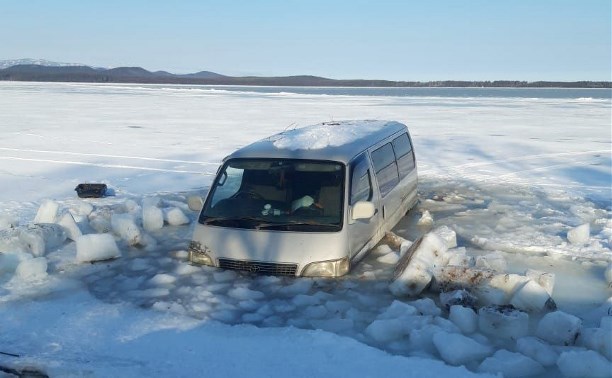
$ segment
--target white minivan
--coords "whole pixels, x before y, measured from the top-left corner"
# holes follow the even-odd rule
[[[417,202],[417,171],[413,146],[407,127],[399,122],[372,120],[324,123],[283,132],[261,140],[236,151],[224,159],[205,200],[190,200],[190,207],[195,210],[201,210],[188,251],[191,263],[272,275],[337,277],[346,274]]]

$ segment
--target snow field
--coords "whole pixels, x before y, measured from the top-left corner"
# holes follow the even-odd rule
[[[36,365],[53,375],[138,376],[196,374],[218,360],[227,376],[243,376],[245,370],[263,376],[286,374],[288,364],[304,376],[324,376],[345,360],[349,376],[472,376],[471,372],[491,371],[506,376],[523,375],[526,371],[546,377],[604,375],[610,359],[610,300],[612,229],[609,183],[610,101],[399,98],[242,93],[183,87],[2,83],[0,123],[4,125],[0,158],[8,162],[0,172],[3,184],[0,217],[0,314],[5,322],[0,343],[18,350],[22,358],[0,357],[0,365]],[[419,205],[393,230],[407,241],[380,247],[341,280],[264,277],[187,265],[185,248],[191,232],[179,213],[167,216],[176,207],[192,222],[196,215],[187,211],[184,198],[190,194],[203,195],[220,158],[241,146],[284,129],[321,122],[325,114],[336,119],[397,119],[410,127],[419,166]],[[451,267],[467,282],[470,273],[500,275],[499,286],[467,291],[432,279],[417,296],[395,296],[388,290],[395,262],[408,251],[411,241],[434,229],[446,245],[448,259],[427,274]],[[570,345],[556,345],[535,334],[549,308],[529,289],[518,306],[534,307],[505,318],[492,310],[482,322],[487,331],[499,323],[503,330],[524,330],[524,313],[529,317],[526,336],[516,339],[481,330],[480,309],[511,301],[530,281],[542,287],[561,312],[581,319],[579,334]],[[68,211],[84,236],[111,238],[122,256],[90,265],[77,263],[77,244],[66,240],[80,239],[69,219],[62,221]],[[85,179],[109,184],[117,196],[96,200],[72,200],[74,186]],[[489,353],[472,356],[446,349],[440,340],[448,339],[463,350],[472,345]],[[573,329],[561,317],[546,320],[545,327]],[[270,355],[283,360],[283,369],[271,369]],[[31,224],[37,213],[55,225]],[[460,361],[471,370],[444,365],[441,361]],[[135,224],[143,239],[130,246]],[[233,360],[237,347],[246,352]],[[54,199],[41,207],[43,198]]]

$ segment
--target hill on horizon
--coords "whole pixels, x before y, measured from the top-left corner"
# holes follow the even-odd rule
[[[186,74],[175,74],[165,71],[149,71],[141,67],[130,67],[98,68],[76,63],[62,63],[50,61],[43,59],[28,59],[0,60],[0,81],[80,82],[109,83],[189,84],[210,85],[302,86],[343,87],[537,87],[560,88],[612,88],[612,83],[608,81],[580,81],[572,82],[550,81],[537,81],[533,82],[512,80],[480,81],[472,81],[450,80],[421,82],[417,81],[401,81],[358,79],[353,80],[333,79],[310,75],[279,76],[271,77],[249,76],[237,77],[224,75],[209,71],[202,71]]]

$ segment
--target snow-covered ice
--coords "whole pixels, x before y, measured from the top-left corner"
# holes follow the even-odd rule
[[[164,224],[164,215],[162,210],[156,206],[146,205],[148,206],[143,206],[143,213],[142,215],[143,227],[145,231],[149,232],[158,230],[162,228]]]
[[[610,263],[609,263],[605,270],[605,274],[604,272],[605,278],[609,286],[612,286],[612,262]]]
[[[592,351],[569,351],[561,354],[557,363],[562,374],[566,377],[586,377],[599,378],[610,377],[612,374],[612,364],[609,360],[597,353]]]
[[[47,268],[48,266],[46,258],[42,257],[35,257],[35,258],[23,260],[16,268],[15,272],[15,276],[20,279],[29,281],[33,280],[42,279],[47,276]]]
[[[82,233],[72,214],[70,212],[66,212],[59,218],[58,224],[63,227],[65,231],[68,238],[73,241],[76,241],[78,237],[82,236]]]
[[[108,234],[92,234],[88,235],[83,235],[76,240],[76,260],[80,262],[87,262],[111,259],[121,256],[121,252],[118,247],[112,235]]]
[[[581,245],[585,244],[589,241],[590,237],[590,225],[587,223],[571,229],[567,232],[567,238],[570,243],[575,244]]]
[[[449,319],[465,334],[470,334],[474,332],[478,329],[478,317],[474,310],[470,308],[459,305],[454,305],[450,307]]]
[[[517,339],[528,335],[529,329],[529,315],[523,311],[516,310],[511,307],[499,306],[487,306],[479,309],[478,314],[478,327],[481,332],[488,335],[500,338],[517,340]]]
[[[113,214],[111,217],[111,226],[114,233],[122,239],[132,246],[140,244],[143,240],[142,232],[131,215],[127,214]]]
[[[566,345],[564,346],[574,345],[576,340],[579,335],[582,328],[582,322],[580,318],[562,311],[556,311],[547,314],[542,318],[538,324],[536,332],[537,336],[553,345]]]
[[[528,280],[527,282],[515,291],[510,302],[510,304],[519,309],[529,312],[533,312],[556,309],[556,305],[552,300],[548,292],[539,284],[532,280]]]
[[[532,336],[520,338],[516,342],[517,351],[528,357],[529,357],[546,367],[555,365],[559,357],[559,353],[555,351],[553,347],[542,340]]]
[[[410,258],[403,272],[393,280],[389,287],[392,293],[399,296],[404,295],[414,296],[420,294],[430,283],[433,277],[433,269],[437,266],[444,265],[449,261],[446,254],[447,248],[446,241],[436,234],[431,232],[423,236],[423,238],[416,242],[410,247],[414,252],[407,252]]]
[[[517,377],[527,377],[540,375],[545,372],[545,371],[542,365],[536,361],[520,353],[515,353],[502,349],[497,351],[494,355],[485,359],[478,368],[478,371],[493,373],[502,373],[504,377],[510,378]]]
[[[478,342],[473,339],[460,334],[440,332],[433,335],[433,341],[443,360],[453,365],[463,365],[471,362],[480,361],[491,354],[493,350],[490,346],[484,345]]]
[[[0,195],[0,316],[3,320],[0,351],[20,356],[0,355],[0,365],[16,369],[33,367],[52,376],[160,376],[197,375],[212,368],[222,376],[285,376],[289,369],[296,377],[327,376],[341,367],[346,376],[384,376],[388,377],[520,375],[527,370],[542,377],[608,374],[612,350],[610,331],[612,240],[609,145],[610,99],[433,98],[429,97],[338,96],[256,93],[244,89],[151,85],[46,84],[0,82],[0,125],[0,154],[3,191]],[[187,197],[205,195],[220,160],[236,148],[284,130],[332,119],[396,119],[410,128],[419,167],[419,204],[394,229],[398,242],[381,245],[340,280],[269,277],[188,265],[186,251],[196,214],[187,210]],[[427,273],[433,275],[438,266],[453,267],[454,273],[491,271],[499,286],[485,299],[535,308],[529,314],[506,307],[514,317],[485,312],[466,295],[458,299],[464,308],[441,296],[435,282],[425,284],[419,294],[396,296],[388,290],[395,264],[411,244],[433,227],[444,253],[441,259],[429,259]],[[100,199],[77,199],[72,188],[80,182],[105,182],[114,194]],[[580,332],[571,317],[547,318],[549,310],[533,292],[546,293],[562,312],[581,320]],[[582,229],[571,242],[569,233],[588,224],[588,234]],[[307,139],[278,141],[295,146]],[[131,245],[138,228],[142,242]],[[333,144],[339,135],[316,143]],[[485,295],[477,290],[467,293],[476,297]],[[559,337],[556,330],[565,328],[569,331]]]
[[[47,199],[42,202],[35,217],[33,221],[35,223],[54,223],[57,217],[59,208],[59,204],[52,200]]]
[[[13,228],[19,225],[19,222],[17,217],[13,215],[0,213],[0,230],[4,230],[6,229]]]
[[[187,224],[190,222],[189,218],[185,215],[181,209],[176,207],[172,207],[164,211],[164,220],[169,224],[174,226],[178,226]]]
[[[500,272],[505,272],[507,269],[507,265],[506,261],[504,257],[501,253],[497,252],[492,252],[494,253],[489,253],[485,255],[477,256],[475,262],[475,266],[480,268],[493,270]]]

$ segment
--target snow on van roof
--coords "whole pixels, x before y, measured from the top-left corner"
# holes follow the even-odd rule
[[[321,149],[334,146],[339,146],[349,144],[380,130],[385,126],[393,122],[380,120],[361,120],[357,121],[349,121],[327,122],[319,124],[291,130],[274,135],[269,139],[276,148],[294,150],[308,150]]]

